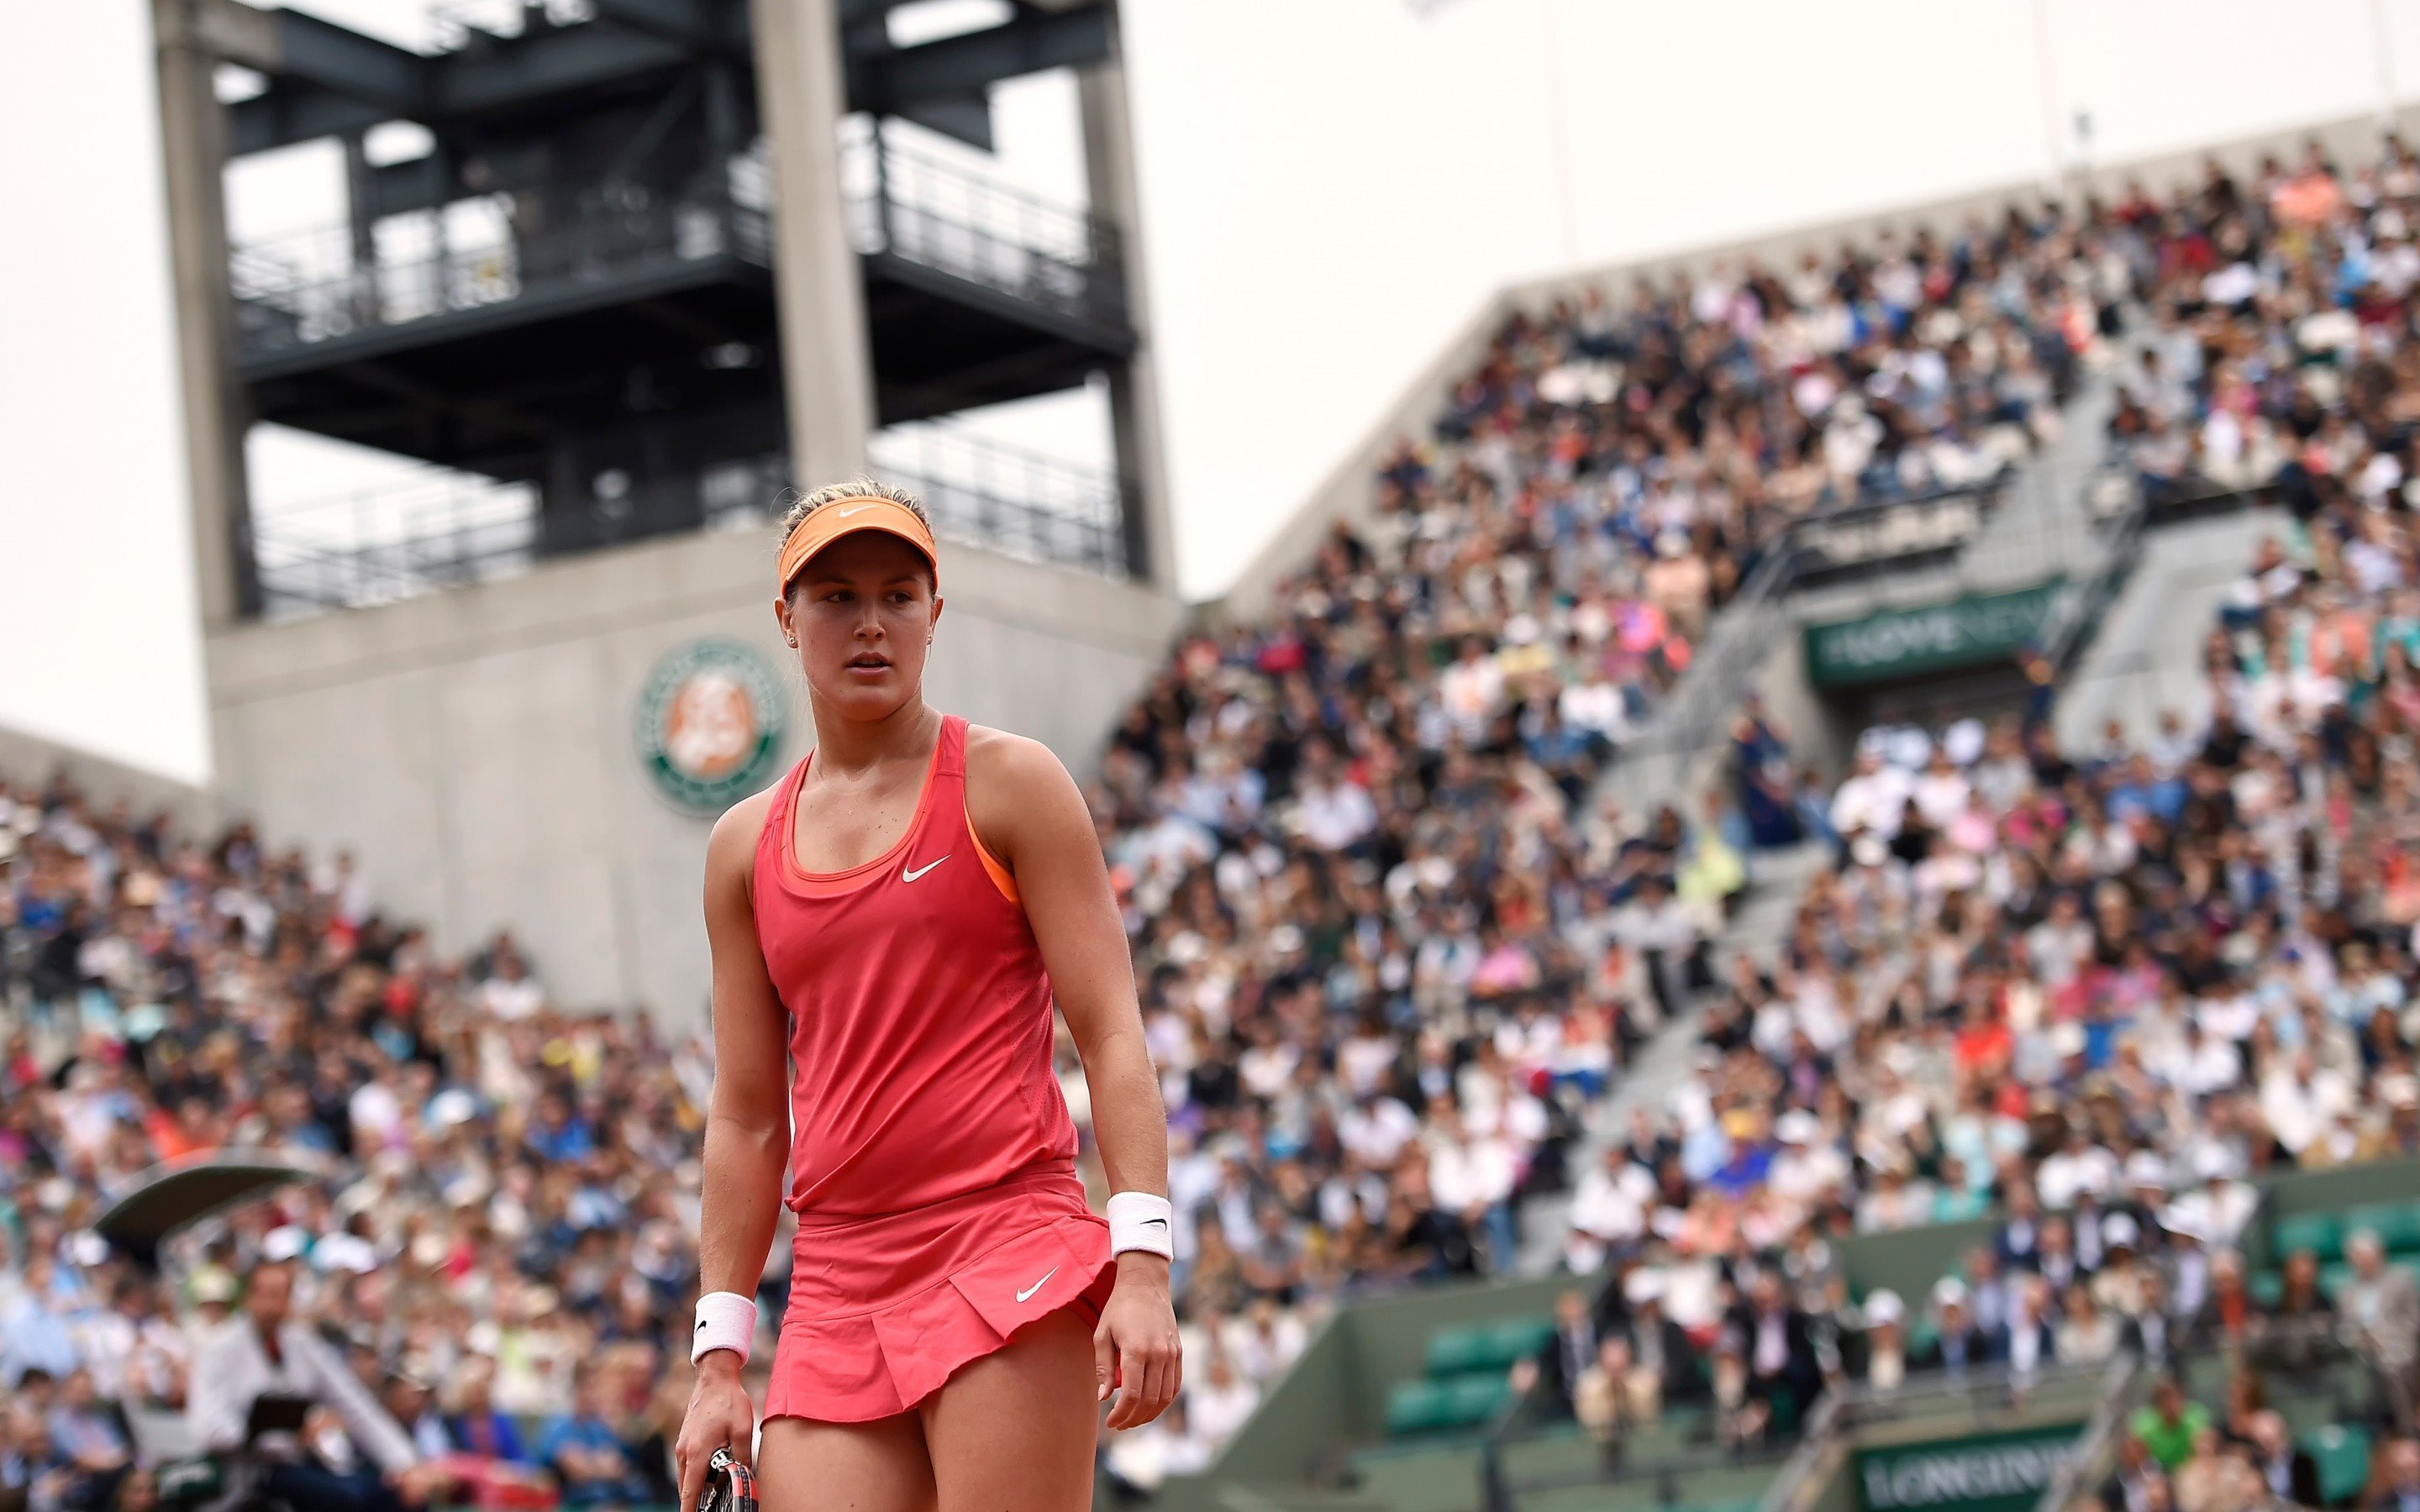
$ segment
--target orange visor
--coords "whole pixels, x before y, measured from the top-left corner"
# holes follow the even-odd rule
[[[878,531],[896,536],[915,548],[932,567],[938,584],[938,553],[932,532],[913,511],[892,500],[872,496],[857,496],[834,501],[808,516],[786,541],[780,555],[778,593],[786,594],[799,573],[816,554],[842,537],[864,531]]]

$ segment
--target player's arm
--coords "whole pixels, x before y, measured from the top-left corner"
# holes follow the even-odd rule
[[[750,881],[756,843],[770,801],[767,793],[737,804],[718,821],[708,841],[703,906],[709,941],[716,1066],[705,1138],[700,1247],[701,1291],[754,1296],[775,1229],[789,1134],[785,1072],[784,1013],[766,967],[754,923]],[[750,1458],[753,1410],[740,1381],[741,1359],[730,1350],[716,1349],[697,1360],[697,1387],[675,1450],[683,1507],[694,1507],[713,1448],[725,1445],[744,1462]]]
[[[1144,1040],[1129,949],[1090,811],[1074,780],[1046,746],[1022,737],[985,730],[970,742],[970,817],[986,848],[1009,869],[1047,969],[1054,995],[1084,1064],[1101,1155],[1112,1191],[1167,1192],[1166,1117],[1156,1077]]]
[[[1086,1073],[1095,1134],[1110,1190],[1164,1196],[1168,1192],[1166,1114],[1142,1029],[1129,949],[1093,821],[1079,790],[1055,756],[1036,741],[984,729],[970,736],[968,798],[970,820],[985,847],[1009,869]],[[1129,1249],[1119,1256],[1118,1291],[1095,1338],[1107,1391],[1111,1350],[1123,1387],[1109,1425],[1121,1428],[1151,1420],[1173,1397],[1180,1382],[1167,1260],[1156,1254]]]
[[[710,946],[716,1066],[705,1141],[700,1252],[702,1289],[754,1294],[775,1229],[789,1138],[783,1010],[768,973],[754,923],[750,882],[757,839],[768,800],[763,795],[736,806],[718,820],[708,842],[704,906]]]

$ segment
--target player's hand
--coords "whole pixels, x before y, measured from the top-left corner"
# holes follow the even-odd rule
[[[721,1350],[709,1352],[696,1365],[696,1383],[674,1449],[682,1512],[695,1512],[704,1489],[710,1458],[716,1449],[727,1446],[734,1458],[752,1470],[753,1407],[740,1378],[740,1362],[735,1351]]]
[[[1119,1255],[1116,1284],[1094,1336],[1099,1399],[1107,1399],[1114,1386],[1118,1397],[1106,1421],[1109,1429],[1128,1429],[1155,1420],[1175,1397],[1182,1384],[1182,1355],[1171,1297],[1169,1260],[1148,1252],[1129,1251]]]

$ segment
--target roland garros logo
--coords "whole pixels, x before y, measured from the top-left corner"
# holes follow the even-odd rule
[[[784,696],[768,665],[752,650],[735,641],[704,640],[669,653],[650,674],[639,700],[636,733],[641,758],[659,791],[679,807],[697,812],[718,812],[768,781],[779,760],[784,719]]]

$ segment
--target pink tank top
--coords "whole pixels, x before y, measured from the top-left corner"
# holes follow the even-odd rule
[[[947,716],[915,814],[903,839],[881,856],[841,873],[807,873],[797,861],[795,806],[813,751],[785,777],[768,815],[754,856],[753,918],[770,979],[789,1017],[793,1124],[789,1205],[796,1212],[855,1215],[896,1212],[963,1196],[1044,1165],[1072,1166],[1078,1139],[1051,1065],[1052,992],[1039,949],[1008,874],[981,846],[968,819],[965,794],[966,720]]]

